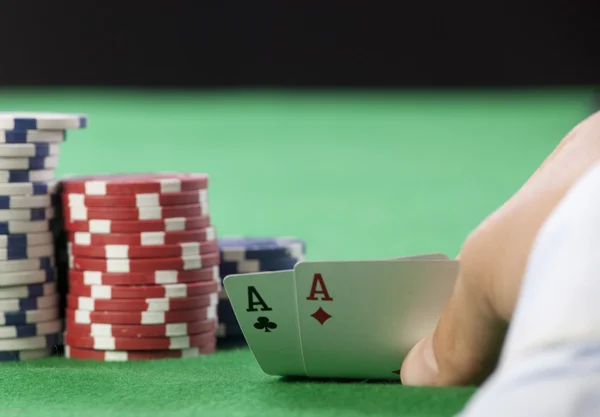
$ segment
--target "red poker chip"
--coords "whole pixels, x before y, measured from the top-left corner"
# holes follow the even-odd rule
[[[68,248],[69,254],[76,256],[109,259],[132,259],[155,258],[170,258],[196,256],[218,252],[219,249],[216,241],[207,241],[203,242],[189,242],[172,245],[140,246],[126,245],[78,245],[69,243]]]
[[[94,311],[89,311],[66,308],[66,320],[81,324],[103,323],[110,324],[158,324],[190,322],[194,322],[216,318],[216,305],[208,307],[189,310],[180,310],[163,312],[151,311],[134,312]]]
[[[73,193],[89,195],[116,195],[146,193],[162,193],[160,194],[187,192],[208,188],[208,175],[200,173],[138,173],[136,174],[122,174],[87,176],[66,178],[61,180],[64,193]]]
[[[185,336],[209,332],[214,332],[216,329],[216,319],[206,319],[206,320],[184,323],[177,323],[146,325],[125,325],[103,324],[79,324],[73,321],[66,321],[66,330],[70,335],[77,336],[114,337],[137,338]]]
[[[63,216],[65,221],[69,222],[85,220],[113,220],[117,221],[132,220],[151,220],[175,218],[195,217],[208,215],[209,211],[207,204],[189,204],[191,205],[156,206],[152,207],[132,208],[117,208],[113,207],[109,208],[89,208],[84,206],[68,207],[63,207]]]
[[[85,285],[110,285],[114,286],[127,285],[126,286],[151,284],[160,285],[183,283],[214,281],[220,282],[219,268],[218,266],[204,268],[185,271],[161,271],[121,273],[115,273],[87,270],[77,270],[69,269],[68,274],[70,283]]]
[[[126,286],[122,285],[118,286],[96,285],[83,285],[72,282],[69,285],[69,294],[76,296],[89,297],[95,299],[134,299],[157,298],[185,298],[215,293],[220,290],[220,283],[213,281],[199,282],[162,285],[132,285]]]
[[[220,254],[218,252],[199,256],[176,257],[170,258],[134,259],[107,259],[83,257],[71,256],[69,260],[69,266],[71,269],[122,273],[127,272],[145,272],[175,270],[179,271],[188,270],[192,270],[219,265],[220,258]]]
[[[206,204],[208,201],[208,193],[206,189],[199,189],[201,190],[187,192],[163,194],[157,193],[136,194],[105,196],[93,196],[82,194],[62,194],[62,200],[65,207],[70,206],[101,207],[148,207],[178,205],[197,204]]]
[[[189,310],[209,307],[218,303],[218,294],[215,293],[207,295],[181,298],[159,298],[137,299],[97,299],[67,294],[67,307],[75,310],[92,311],[110,311],[123,312],[130,311],[139,312],[146,311],[159,312],[185,310]]]
[[[145,246],[172,245],[182,243],[205,241],[212,241],[216,239],[216,233],[214,227],[205,227],[207,228],[185,231],[160,232],[123,233],[95,234],[84,232],[67,233],[69,242],[79,245],[124,245]]]
[[[106,351],[87,349],[82,349],[69,346],[65,346],[65,356],[72,359],[104,361],[113,361],[117,362],[121,361],[154,360],[174,358],[189,358],[214,353],[216,349],[216,342],[211,342],[203,346],[188,349],[176,350],[140,351]]]
[[[210,226],[210,216],[206,215],[204,216],[177,218],[146,220],[79,220],[69,221],[65,219],[63,223],[65,230],[72,232],[85,232],[101,234],[118,233],[164,232],[167,231],[178,231],[200,229]]]
[[[206,333],[186,336],[147,338],[128,338],[104,337],[72,335],[66,332],[64,338],[65,344],[73,347],[97,350],[178,350],[201,346],[208,344],[215,339],[215,332]]]

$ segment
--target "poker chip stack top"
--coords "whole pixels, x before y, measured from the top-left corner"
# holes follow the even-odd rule
[[[61,315],[54,257],[53,221],[55,217],[52,198],[56,190],[55,173],[61,143],[65,140],[66,130],[84,128],[87,124],[86,116],[49,113],[0,112],[0,362],[39,358],[52,355],[61,341],[63,326]]]
[[[215,351],[218,295],[221,288],[218,272],[219,253],[208,211],[208,176],[204,174],[159,173],[155,174],[130,174],[67,178],[62,183],[63,224],[67,234],[69,262],[69,292],[67,296],[65,343],[65,355],[72,358],[112,361],[139,360],[197,356]]]
[[[293,269],[295,264],[305,259],[306,245],[304,241],[296,237],[277,237],[221,236],[219,240],[219,249],[221,258],[220,269],[220,275],[222,280],[228,275]],[[218,313],[219,320],[218,337],[224,344],[237,344],[244,341],[241,329],[235,316],[226,292],[223,287],[220,294]]]

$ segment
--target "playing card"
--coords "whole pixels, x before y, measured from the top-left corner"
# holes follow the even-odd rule
[[[399,368],[406,353],[420,339],[433,329],[444,304],[451,293],[458,270],[458,262],[451,260],[409,260],[403,261],[390,260],[386,261],[305,262],[295,265],[295,276],[299,326],[303,358],[307,376],[312,377],[339,378],[398,379]]]
[[[429,253],[427,254],[415,255],[398,258],[394,258],[392,259],[399,260],[446,260],[450,259],[444,254],[440,253]]]
[[[300,376],[305,375],[298,329],[294,277],[293,270],[282,271],[244,274],[227,276],[224,280],[224,285],[245,338],[258,363],[264,372],[270,375]]]

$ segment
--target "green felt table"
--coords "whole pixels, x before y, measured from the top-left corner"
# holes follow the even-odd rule
[[[97,90],[0,90],[0,110],[39,110],[89,113],[89,129],[71,132],[61,150],[59,174],[80,174],[172,170],[208,172],[211,176],[210,199],[212,218],[220,234],[297,235],[307,240],[309,260],[375,259],[436,251],[455,256],[468,232],[517,189],[573,125],[590,113],[591,92],[584,90],[511,91],[506,92],[479,91],[315,92],[263,91],[153,92]],[[214,417],[279,416],[324,417],[333,416],[450,416],[459,411],[473,393],[475,388],[411,388],[392,383],[291,381],[264,375],[247,349],[240,348],[196,359],[119,363],[97,363],[56,358],[0,365],[0,416],[41,417],[209,416]]]

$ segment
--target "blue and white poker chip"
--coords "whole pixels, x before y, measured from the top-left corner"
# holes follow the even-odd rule
[[[0,157],[7,158],[17,158],[46,157],[59,155],[61,145],[52,143],[26,143],[24,144],[0,144]]]
[[[16,260],[0,261],[0,281],[1,283],[4,277],[3,273],[10,273],[19,272],[51,269],[55,266],[55,262],[54,257],[41,257],[39,258],[35,258],[23,260]],[[16,284],[4,284],[7,285],[19,285],[18,283]]]
[[[76,114],[67,114],[43,112],[19,112],[13,111],[11,112],[0,112],[0,129],[5,130],[25,131],[32,130],[62,130],[86,128],[88,120],[86,115]]]
[[[53,348],[46,348],[42,349],[25,350],[15,351],[0,351],[0,362],[9,362],[31,360],[39,359],[49,357],[54,355],[55,349]]]
[[[20,285],[5,287],[0,287],[0,300],[7,299],[21,299],[46,296],[57,293],[57,285],[54,281],[49,283],[39,284]]]
[[[41,233],[20,234],[0,235],[0,248],[22,247],[25,246],[49,245],[53,244],[54,240],[54,235],[50,232],[43,232]],[[2,212],[0,210],[0,215]]]
[[[55,173],[53,169],[29,170],[25,169],[23,170],[0,170],[0,183],[22,183],[50,181],[55,178]]]
[[[27,298],[23,299],[8,299],[0,300],[0,312],[8,312],[34,310],[45,309],[53,307],[58,308],[59,298],[58,294],[52,294],[47,296]]]
[[[0,261],[17,260],[34,258],[47,257],[54,256],[55,248],[53,244],[49,244],[47,245],[21,246],[12,245],[7,247],[0,248]]]
[[[36,233],[47,232],[52,230],[51,220],[39,220],[37,221],[10,221],[0,222],[0,235],[17,234]]]
[[[36,195],[44,195],[55,194],[58,188],[58,184],[56,181],[40,182],[7,183],[0,183],[0,195],[5,196],[23,195],[27,196]]]
[[[0,287],[9,286],[19,286],[32,284],[55,283],[57,274],[55,268],[45,268],[47,269],[29,270],[24,270],[13,272],[0,273]],[[19,261],[6,261],[9,262],[21,262]]]
[[[296,264],[304,260],[304,258],[288,258],[283,260],[273,261],[264,261],[264,262],[254,259],[237,262],[221,262],[220,267],[220,273],[221,277],[225,277],[229,275],[251,273],[273,271],[289,270],[293,269]]]
[[[55,217],[55,213],[54,208],[50,207],[46,208],[15,209],[0,210],[0,221],[32,221],[47,220],[51,219]]]
[[[285,258],[302,258],[305,254],[305,242],[299,238],[293,237],[252,237],[230,236],[223,236],[218,239],[219,248],[223,261],[235,262],[253,259],[257,259],[263,261],[269,260],[273,261]]]
[[[50,207],[53,203],[51,194],[35,195],[0,195],[0,209],[4,210],[7,209],[42,208]]]
[[[55,320],[59,318],[59,308],[57,306],[44,309],[22,311],[4,312],[0,312],[0,325],[7,325],[11,326],[44,322]],[[18,348],[9,349],[12,350],[22,350]],[[8,348],[3,350],[9,350]]]
[[[0,326],[0,339],[32,337],[36,336],[54,334],[60,334],[64,328],[62,320],[53,320],[51,321],[31,324],[27,324],[12,326]]]
[[[62,336],[56,332],[55,334],[51,334],[38,336],[17,338],[0,339],[0,351],[32,350],[35,349],[47,348],[55,346],[62,342]]]
[[[58,167],[58,157],[54,156],[48,157],[17,158],[4,158],[0,159],[0,170],[37,170],[52,169]]]
[[[33,143],[58,143],[66,141],[66,132],[63,130],[46,130],[42,131],[38,130],[20,130],[16,131],[12,130],[0,130],[0,143],[10,144]]]

